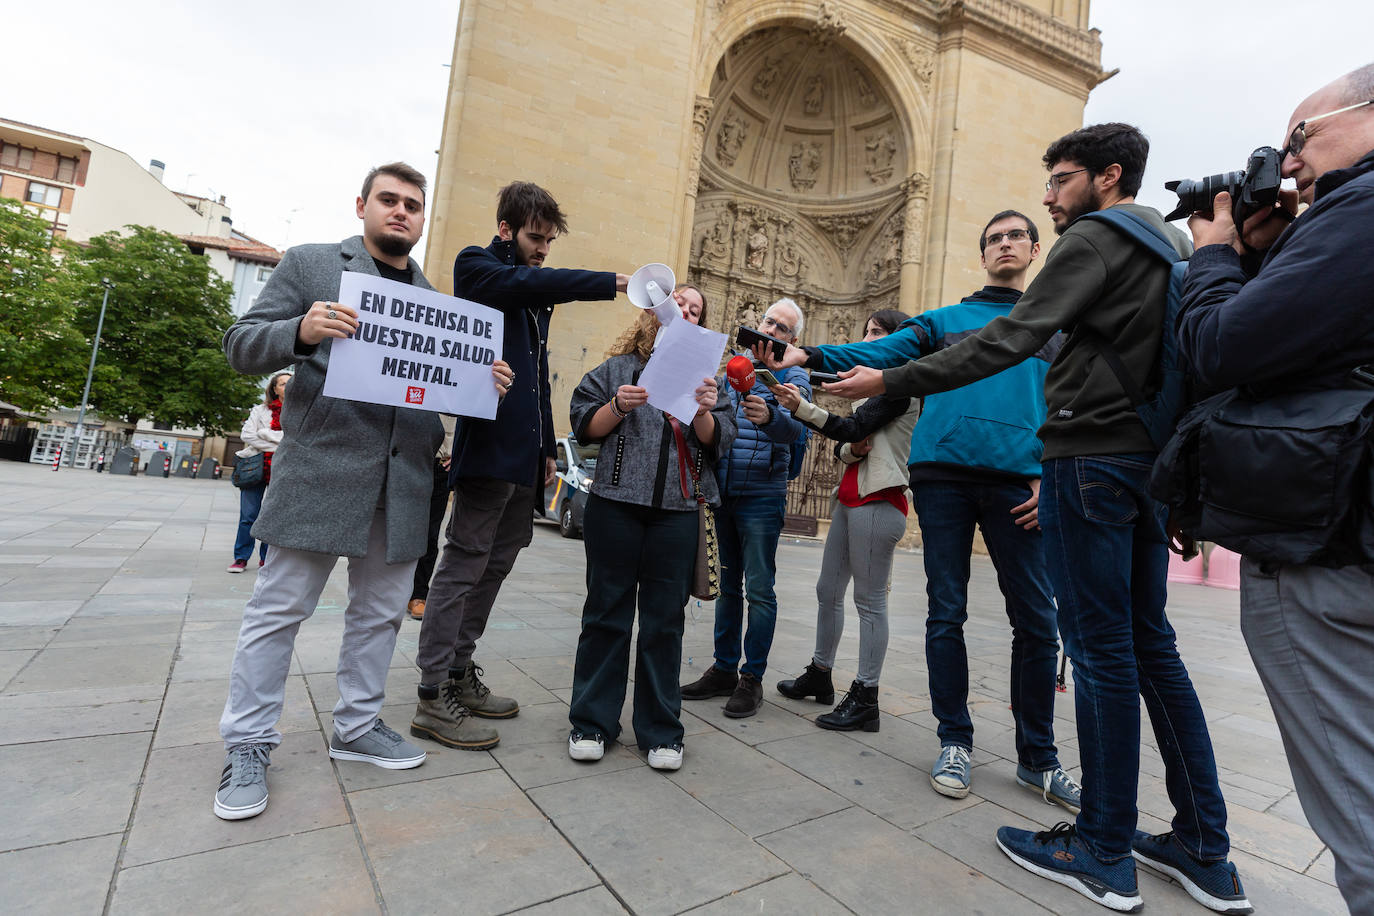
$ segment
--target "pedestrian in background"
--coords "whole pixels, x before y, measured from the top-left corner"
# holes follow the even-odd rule
[[[261,481],[257,485],[240,487],[240,512],[232,562],[226,571],[230,573],[243,573],[253,552],[254,542],[251,529],[258,516],[270,475],[272,458],[282,438],[281,411],[286,387],[292,377],[290,372],[280,372],[272,376],[265,388],[263,403],[254,406],[250,411],[241,430],[241,437],[246,447],[235,453],[238,459],[246,459],[259,454],[263,455],[263,472]],[[267,542],[262,540],[259,544],[259,567],[264,565],[268,548]]]

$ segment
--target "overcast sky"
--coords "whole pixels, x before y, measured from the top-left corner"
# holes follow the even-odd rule
[[[358,231],[352,204],[360,178],[370,166],[399,157],[434,178],[458,9],[458,0],[390,0],[382,4],[340,0],[327,5],[257,0],[220,4],[174,0],[67,0],[57,7],[34,2],[5,11],[5,51],[0,56],[0,116],[84,136],[123,150],[143,165],[155,157],[167,163],[166,183],[175,190],[228,198],[236,228],[276,245],[338,239]],[[1173,0],[1092,0],[1092,24],[1103,32],[1103,68],[1123,71],[1092,92],[1084,123],[1121,119],[1140,126],[1153,141],[1141,201],[1168,210],[1173,203],[1162,182],[1242,168],[1252,148],[1277,144],[1295,102],[1335,77],[1374,59],[1374,5],[1367,0],[1208,2]]]

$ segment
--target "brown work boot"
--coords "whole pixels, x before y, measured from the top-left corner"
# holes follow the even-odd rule
[[[409,615],[412,619],[421,620],[425,614],[426,600],[415,598],[409,601],[407,608]]]
[[[739,681],[738,675],[733,671],[726,671],[713,664],[698,680],[681,686],[681,697],[685,700],[705,699],[718,696],[730,696],[735,690]]]
[[[475,716],[483,718],[501,719],[515,717],[519,711],[518,702],[513,698],[498,696],[492,693],[479,678],[483,671],[476,663],[469,663],[466,667],[459,669],[450,669],[450,682],[455,684],[459,701]]]
[[[762,687],[760,681],[747,673],[740,673],[738,685],[723,708],[725,716],[733,718],[742,718],[755,715],[762,704]]]
[[[420,698],[410,728],[410,735],[436,741],[449,747],[467,750],[487,750],[499,744],[499,735],[495,729],[473,721],[468,710],[459,700],[455,683],[450,679],[439,687],[439,697],[432,699]]]

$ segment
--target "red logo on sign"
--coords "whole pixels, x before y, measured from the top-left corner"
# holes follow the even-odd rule
[[[408,387],[406,395],[406,403],[411,404],[422,404],[424,400],[425,389],[421,387]]]

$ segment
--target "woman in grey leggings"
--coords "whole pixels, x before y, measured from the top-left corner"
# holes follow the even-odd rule
[[[858,676],[839,706],[816,719],[816,725],[826,729],[879,731],[878,685],[888,640],[887,593],[893,553],[906,528],[907,500],[907,462],[911,437],[920,409],[920,401],[881,395],[858,403],[851,417],[837,417],[800,398],[794,386],[780,386],[772,390],[795,417],[837,442],[836,455],[847,465],[836,494],[837,502],[827,538],[817,587],[818,609],[816,649],[802,676],[776,684],[780,693],[796,700],[811,696],[826,704],[835,701],[831,670],[843,629],[845,594],[851,577],[854,582],[854,598],[860,617],[860,654]],[[909,316],[887,308],[874,313],[866,323],[864,341],[874,340],[893,332]]]

